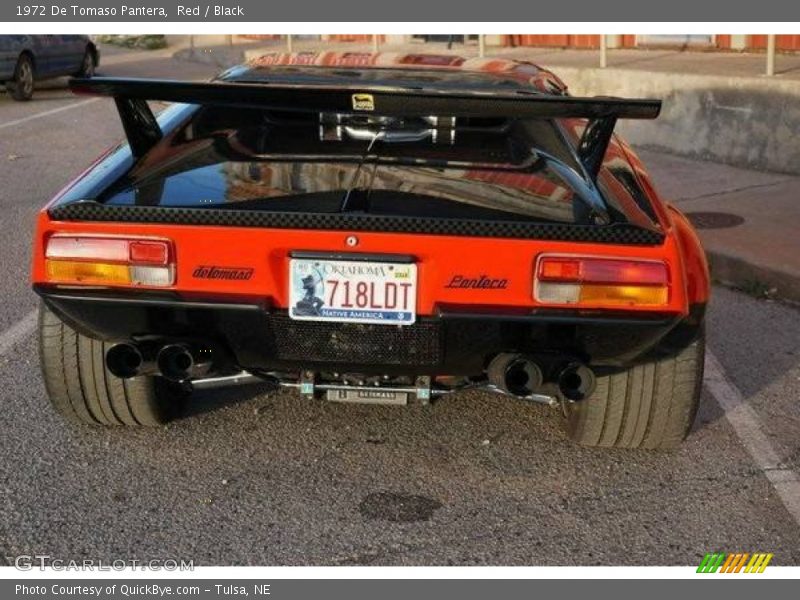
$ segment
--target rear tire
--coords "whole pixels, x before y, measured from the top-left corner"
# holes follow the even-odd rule
[[[625,372],[598,378],[596,390],[589,399],[567,405],[567,433],[574,441],[586,446],[617,448],[669,449],[678,447],[687,436],[693,424],[699,405],[704,370],[705,338],[702,330],[697,339],[675,356],[636,366]]]
[[[13,99],[19,101],[28,101],[32,98],[34,89],[35,72],[32,58],[28,54],[24,54],[19,57],[14,73],[13,80],[5,82],[7,90]]]
[[[178,385],[158,377],[139,377],[122,380],[113,375],[105,368],[105,353],[111,344],[79,334],[41,303],[39,314],[39,339],[40,361],[45,386],[50,402],[62,416],[73,423],[97,425],[156,426],[166,423],[178,414],[188,393]]]

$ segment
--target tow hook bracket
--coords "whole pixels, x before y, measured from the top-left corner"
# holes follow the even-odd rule
[[[428,376],[418,376],[415,381],[416,397],[422,404],[429,404],[431,399],[431,378]]]
[[[300,394],[307,396],[314,396],[315,392],[315,374],[311,371],[302,371],[300,377]]]

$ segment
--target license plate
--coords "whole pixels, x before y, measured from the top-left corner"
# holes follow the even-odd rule
[[[416,264],[410,263],[292,258],[290,262],[290,304],[289,313],[291,318],[301,320],[407,325],[414,323],[416,314],[417,276]]]

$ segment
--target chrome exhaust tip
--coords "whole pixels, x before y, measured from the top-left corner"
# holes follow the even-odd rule
[[[557,378],[558,387],[562,395],[567,399],[573,401],[580,401],[589,397],[594,393],[596,386],[596,377],[593,371],[585,365],[580,363],[571,363],[561,370]]]
[[[194,349],[184,344],[167,344],[159,351],[156,359],[156,363],[161,376],[172,381],[181,382],[206,375],[211,367],[211,351],[204,349]]]
[[[135,345],[128,343],[120,343],[114,345],[107,350],[105,358],[106,366],[113,375],[119,378],[126,379],[134,377],[141,374],[145,363],[144,357],[140,351]]]
[[[537,392],[543,384],[543,374],[539,365],[528,357],[518,354],[499,354],[491,362],[487,370],[487,375],[490,383],[498,389],[507,394],[520,397],[527,397]]]

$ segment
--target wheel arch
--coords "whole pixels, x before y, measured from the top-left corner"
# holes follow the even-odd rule
[[[656,359],[676,355],[694,342],[703,332],[706,311],[710,296],[710,274],[707,259],[699,237],[694,228],[686,216],[671,204],[665,203],[672,226],[672,232],[679,246],[688,305],[688,315],[679,323],[648,353],[647,358]]]
[[[698,235],[688,218],[679,210],[672,205],[667,204],[676,239],[680,248],[686,284],[687,297],[690,304],[707,304],[710,294],[710,273],[707,258]]]

